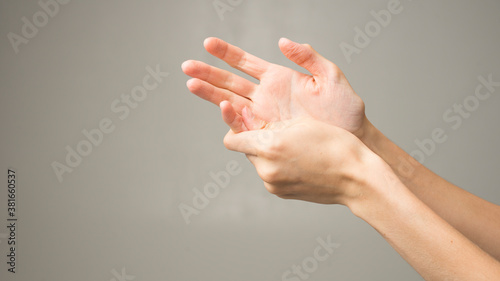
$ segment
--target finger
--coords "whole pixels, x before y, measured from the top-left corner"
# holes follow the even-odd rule
[[[254,92],[257,85],[239,76],[228,71],[217,68],[204,63],[199,61],[189,60],[182,63],[182,69],[185,74],[194,78],[198,78],[220,88],[226,89],[241,96],[245,97],[250,98],[252,93]]]
[[[204,42],[204,46],[207,51],[211,54],[223,60],[232,67],[237,69],[259,80],[271,64],[268,62],[250,54],[237,47],[230,44],[220,39],[211,37],[212,38],[207,38]]]
[[[266,126],[266,122],[262,120],[255,118],[255,117],[251,109],[245,106],[242,110],[241,114],[243,121],[243,122],[248,130],[258,130],[262,129]]]
[[[231,129],[226,135],[224,139],[224,144],[227,149],[234,151],[240,152],[245,154],[254,156],[258,156],[259,147],[258,149],[259,144],[256,138],[255,131],[246,131],[238,133],[234,133]]]
[[[230,102],[226,101],[222,101],[220,105],[223,120],[231,129],[234,133],[239,133],[244,131],[248,131],[244,124],[241,116],[236,113]]]
[[[251,101],[228,90],[216,87],[211,84],[197,78],[193,78],[188,80],[186,84],[189,90],[194,94],[218,106],[219,106],[221,102],[226,100],[230,102],[233,106],[237,112],[241,112],[245,106],[251,106]]]
[[[281,38],[279,42],[279,47],[283,54],[289,59],[298,65],[304,68],[310,72],[314,77],[323,77],[328,75],[332,68],[332,66],[336,67],[334,64],[323,57],[313,49],[310,45],[306,44],[301,44],[297,43],[285,38]]]

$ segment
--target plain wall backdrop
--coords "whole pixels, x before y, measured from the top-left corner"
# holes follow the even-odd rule
[[[500,204],[500,127],[500,87],[487,99],[474,104],[473,96],[481,75],[500,82],[500,1],[400,0],[399,9],[383,27],[372,15],[394,4],[393,0],[367,1],[333,0],[219,0],[162,1],[158,0],[62,1],[0,1],[0,220],[0,280],[72,281],[149,280],[281,280],[284,273],[295,265],[308,267],[307,277],[289,274],[291,280],[421,280],[418,274],[369,226],[342,207],[283,200],[267,193],[254,168],[244,156],[225,149],[221,141],[228,129],[222,121],[217,107],[188,92],[180,65],[186,59],[198,59],[225,69],[230,67],[206,53],[202,44],[205,37],[219,37],[269,61],[298,69],[281,54],[277,46],[280,36],[310,45],[344,71],[352,86],[365,102],[369,119],[395,142],[409,152],[419,149],[415,141],[428,139],[435,128],[443,128],[448,139],[425,157],[425,165],[448,180],[494,203]],[[193,206],[194,191],[216,182],[211,175],[226,171],[228,163],[239,168],[215,197],[186,224],[178,206]],[[14,168],[17,174],[16,229],[16,274],[8,273],[7,168]],[[471,112],[456,129],[442,117],[446,111],[466,99]],[[325,261],[314,261],[314,252],[323,238],[337,245]],[[83,130],[94,132],[102,123],[115,129],[94,140],[90,152]],[[139,95],[143,79],[157,70],[168,73],[149,80],[157,84],[145,94]],[[126,116],[122,96],[130,96],[133,91],[141,99]],[[74,167],[67,165],[68,148],[75,151],[79,146],[87,156],[70,158]],[[68,168],[59,181],[53,168],[55,161]],[[363,43],[357,30],[368,26],[371,36]],[[358,49],[348,57],[341,48],[347,44]],[[217,12],[214,3],[227,10]]]

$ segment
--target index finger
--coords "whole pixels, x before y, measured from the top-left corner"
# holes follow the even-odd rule
[[[257,131],[247,131],[238,133],[234,133],[231,129],[224,138],[224,144],[227,149],[234,151],[243,153],[249,155],[258,156],[259,148],[258,149],[259,144],[256,140],[255,133]]]
[[[204,45],[205,49],[211,54],[223,60],[232,67],[237,69],[255,78],[260,80],[261,77],[266,71],[271,64],[266,61],[248,53],[239,48],[228,43],[218,38],[211,37],[204,40]]]

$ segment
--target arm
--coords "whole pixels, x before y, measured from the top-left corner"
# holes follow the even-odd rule
[[[437,175],[415,160],[385,136],[368,121],[365,124],[364,135],[360,138],[368,147],[382,158],[392,169],[405,186],[436,213],[480,247],[498,260],[500,260],[500,206],[494,204],[480,198],[450,183]]]
[[[353,213],[374,227],[405,260],[426,280],[496,280],[500,278],[500,263],[483,251],[435,213],[404,186],[402,182],[397,179],[390,168],[379,159],[377,164],[370,165],[367,169],[374,171],[364,176],[361,187],[367,192],[362,200],[354,200],[348,204]],[[374,172],[387,175],[383,178],[378,177]]]
[[[221,108],[224,120],[232,129],[225,138],[225,145],[230,149],[245,153],[249,159],[255,166],[268,191],[282,198],[302,200],[326,204],[342,204],[347,206],[352,212],[375,228],[405,260],[427,280],[498,280],[500,276],[500,263],[479,248],[437,215],[404,186],[385,162],[370,150],[356,137],[342,129],[309,119],[288,122],[284,124],[269,124],[266,130],[271,130],[270,137],[264,143],[259,136],[264,130],[245,132],[241,130],[245,117],[237,116],[228,102],[223,102]]]

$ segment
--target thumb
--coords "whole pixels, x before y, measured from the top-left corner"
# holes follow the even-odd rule
[[[290,60],[307,70],[315,77],[327,76],[332,70],[332,66],[336,68],[334,64],[323,57],[313,49],[310,45],[306,44],[300,44],[292,41],[286,38],[281,38],[279,42],[279,47],[282,53]]]

